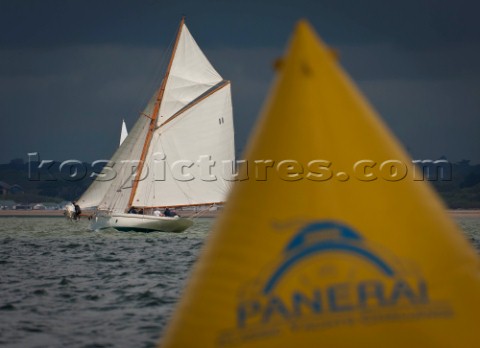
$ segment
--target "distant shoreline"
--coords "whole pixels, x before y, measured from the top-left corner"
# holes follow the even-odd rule
[[[64,215],[63,210],[0,210],[0,217],[63,217]],[[455,209],[453,210],[447,210],[450,215],[454,217],[476,217],[480,218],[480,209]],[[210,211],[201,213],[197,217],[202,217],[213,218],[217,217],[220,211]],[[189,217],[194,213],[190,211],[179,211],[180,216]]]
[[[64,210],[0,210],[0,217],[64,217]],[[196,217],[201,218],[213,218],[217,217],[220,211],[208,211],[199,213]],[[186,217],[190,217],[195,213],[192,211],[177,211],[180,216]],[[82,219],[87,219],[87,217],[82,216]]]
[[[480,217],[480,210],[478,209],[456,209],[454,210],[448,210],[449,213],[454,217]]]

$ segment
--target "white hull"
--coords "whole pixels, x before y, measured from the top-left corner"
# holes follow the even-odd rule
[[[122,231],[127,231],[150,232],[156,231],[169,232],[181,232],[193,225],[193,221],[189,219],[178,217],[161,217],[146,215],[119,213],[112,213],[99,212],[92,218],[91,228],[96,231],[108,228],[113,228]]]

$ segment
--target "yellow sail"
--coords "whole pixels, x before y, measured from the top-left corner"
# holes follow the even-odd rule
[[[246,154],[249,175],[235,184],[224,212],[208,239],[181,301],[161,342],[162,347],[467,347],[477,346],[480,318],[480,292],[479,259],[460,231],[446,214],[444,207],[430,187],[420,179],[411,164],[411,160],[339,65],[334,56],[306,22],[302,21],[297,26],[286,55],[279,65],[278,76]]]

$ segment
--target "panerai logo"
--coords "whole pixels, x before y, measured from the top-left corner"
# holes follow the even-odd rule
[[[308,224],[298,231],[285,247],[279,257],[270,264],[255,278],[240,289],[235,315],[236,327],[224,330],[218,338],[219,346],[234,345],[245,341],[266,339],[271,336],[281,335],[285,330],[296,331],[309,331],[326,330],[341,326],[374,325],[378,323],[389,323],[450,317],[453,313],[448,303],[431,297],[427,280],[423,278],[419,269],[413,264],[398,259],[387,251],[367,241],[357,232],[345,225],[329,221],[321,221]]]

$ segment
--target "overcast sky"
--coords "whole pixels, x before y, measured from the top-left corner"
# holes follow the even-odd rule
[[[118,144],[122,117],[131,127],[162,78],[158,72],[166,47],[173,41],[182,14],[187,16],[187,26],[218,72],[232,83],[237,150],[242,150],[270,85],[273,75],[272,62],[281,56],[296,21],[306,17],[326,42],[340,51],[342,64],[415,159],[435,159],[445,154],[452,162],[467,158],[480,164],[480,28],[478,17],[480,6],[474,1],[403,0],[399,1],[301,1],[242,1],[74,0],[0,0],[0,163],[16,157],[26,158],[28,152],[40,152],[42,159],[62,160],[72,158],[87,161],[110,157]]]

